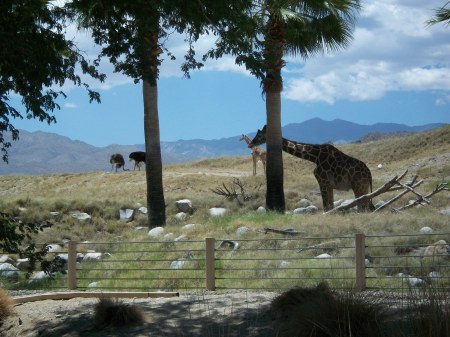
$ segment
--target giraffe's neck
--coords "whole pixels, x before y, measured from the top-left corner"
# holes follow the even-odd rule
[[[309,144],[296,142],[283,138],[282,139],[282,150],[292,155],[312,162],[318,164],[320,159],[319,155],[321,151],[321,145],[313,144]]]
[[[251,142],[251,140],[247,137],[249,136],[243,135],[242,136],[241,140],[244,140],[247,144],[248,146]]]

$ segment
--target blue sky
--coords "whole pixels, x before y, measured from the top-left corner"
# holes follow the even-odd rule
[[[391,122],[409,125],[420,125],[430,123],[450,123],[450,26],[441,25],[426,27],[424,22],[432,16],[435,9],[445,4],[445,0],[380,0],[376,1],[362,1],[362,7],[354,33],[354,39],[349,48],[329,54],[319,55],[307,60],[286,58],[288,63],[283,72],[284,86],[282,97],[282,125],[301,122],[316,117],[329,120],[338,118],[362,124],[373,124],[379,122]],[[236,66],[232,57],[226,57],[217,61],[207,63],[203,69],[192,73],[190,79],[184,78],[179,68],[185,46],[183,37],[174,35],[166,46],[179,57],[177,61],[163,61],[158,86],[161,141],[173,141],[181,139],[218,139],[253,132],[265,124],[265,101],[262,95],[259,82],[243,69]],[[13,124],[18,128],[30,131],[40,130],[59,134],[97,146],[118,145],[144,144],[142,87],[126,77],[113,73],[110,65],[105,61],[101,67],[108,77],[105,83],[96,83],[89,79],[90,86],[101,93],[102,104],[89,103],[85,90],[68,85],[63,88],[68,97],[60,102],[61,110],[54,112],[58,123],[49,125],[33,120],[14,120]],[[96,49],[86,32],[76,33],[74,28],[70,33],[79,43],[80,48],[90,55],[94,55]],[[199,55],[213,45],[214,37],[204,35],[195,49]]]

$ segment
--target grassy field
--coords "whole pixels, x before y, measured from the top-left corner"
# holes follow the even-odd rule
[[[250,152],[248,156],[210,159],[182,164],[165,166],[163,176],[167,216],[166,230],[176,237],[185,233],[185,240],[203,240],[206,236],[221,239],[239,239],[236,230],[240,227],[245,226],[256,229],[245,237],[256,241],[249,248],[258,248],[268,243],[267,236],[260,230],[266,227],[282,229],[290,228],[304,232],[305,237],[335,238],[360,232],[370,235],[380,235],[417,234],[423,226],[431,227],[435,233],[450,233],[449,216],[439,212],[450,207],[450,198],[448,190],[434,196],[429,206],[412,208],[400,213],[393,213],[388,208],[376,214],[362,213],[322,214],[322,205],[317,183],[313,175],[314,165],[284,153],[284,185],[288,214],[260,213],[255,210],[265,204],[265,178],[259,165],[257,177],[252,175],[252,163]],[[64,240],[99,242],[135,242],[149,241],[146,230],[135,231],[138,226],[147,227],[147,216],[138,213],[131,222],[119,221],[119,209],[124,208],[138,209],[146,203],[145,171],[109,172],[109,163],[105,159],[105,171],[76,174],[57,174],[33,176],[0,176],[0,209],[25,221],[34,222],[48,221],[54,225],[33,239],[39,243],[60,243]],[[405,181],[416,175],[425,182],[417,189],[423,194],[430,192],[440,183],[450,181],[450,125],[439,129],[425,133],[361,144],[352,144],[338,147],[346,153],[364,161],[372,171],[374,189],[408,169]],[[240,179],[251,198],[242,205],[213,193],[212,189],[225,185],[230,186],[236,178]],[[177,219],[176,201],[185,198],[192,200],[195,211],[184,222]],[[315,215],[292,215],[301,198],[308,198],[321,209]],[[379,237],[373,244],[421,244],[424,239],[390,238]],[[89,221],[81,222],[73,218],[69,213],[75,210],[88,213],[91,217]],[[212,207],[224,207],[228,210],[226,215],[218,218],[210,216],[208,210]],[[335,191],[335,200],[352,198],[352,192]],[[415,197],[411,193],[395,203],[392,207],[402,206]],[[382,199],[386,202],[396,194],[390,193],[375,198],[374,203]],[[184,224],[200,224],[187,232],[181,229]],[[384,255],[383,248],[375,248],[369,254]],[[308,269],[308,262],[299,261],[299,265]],[[305,277],[314,276],[313,272],[305,270]],[[448,234],[438,238],[450,241]],[[50,212],[60,212],[56,217]],[[165,246],[161,244],[159,249],[163,250]],[[349,254],[342,250],[341,255]],[[384,165],[380,170],[378,164]]]

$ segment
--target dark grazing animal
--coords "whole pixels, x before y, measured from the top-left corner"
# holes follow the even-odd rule
[[[140,172],[140,166],[144,163],[146,162],[146,153],[141,151],[136,151],[138,152],[133,152],[129,154],[129,161],[135,160],[134,171],[136,167],[137,166]]]
[[[127,169],[125,169],[125,163],[124,159],[122,155],[118,153],[115,153],[111,155],[110,159],[110,163],[112,166],[111,171],[115,168],[117,173],[117,169],[122,167],[124,171],[130,171]]]

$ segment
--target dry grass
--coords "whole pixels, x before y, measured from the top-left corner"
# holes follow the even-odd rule
[[[14,300],[9,295],[5,289],[1,288],[0,289],[0,325],[6,317],[10,316],[12,314],[14,305]]]

